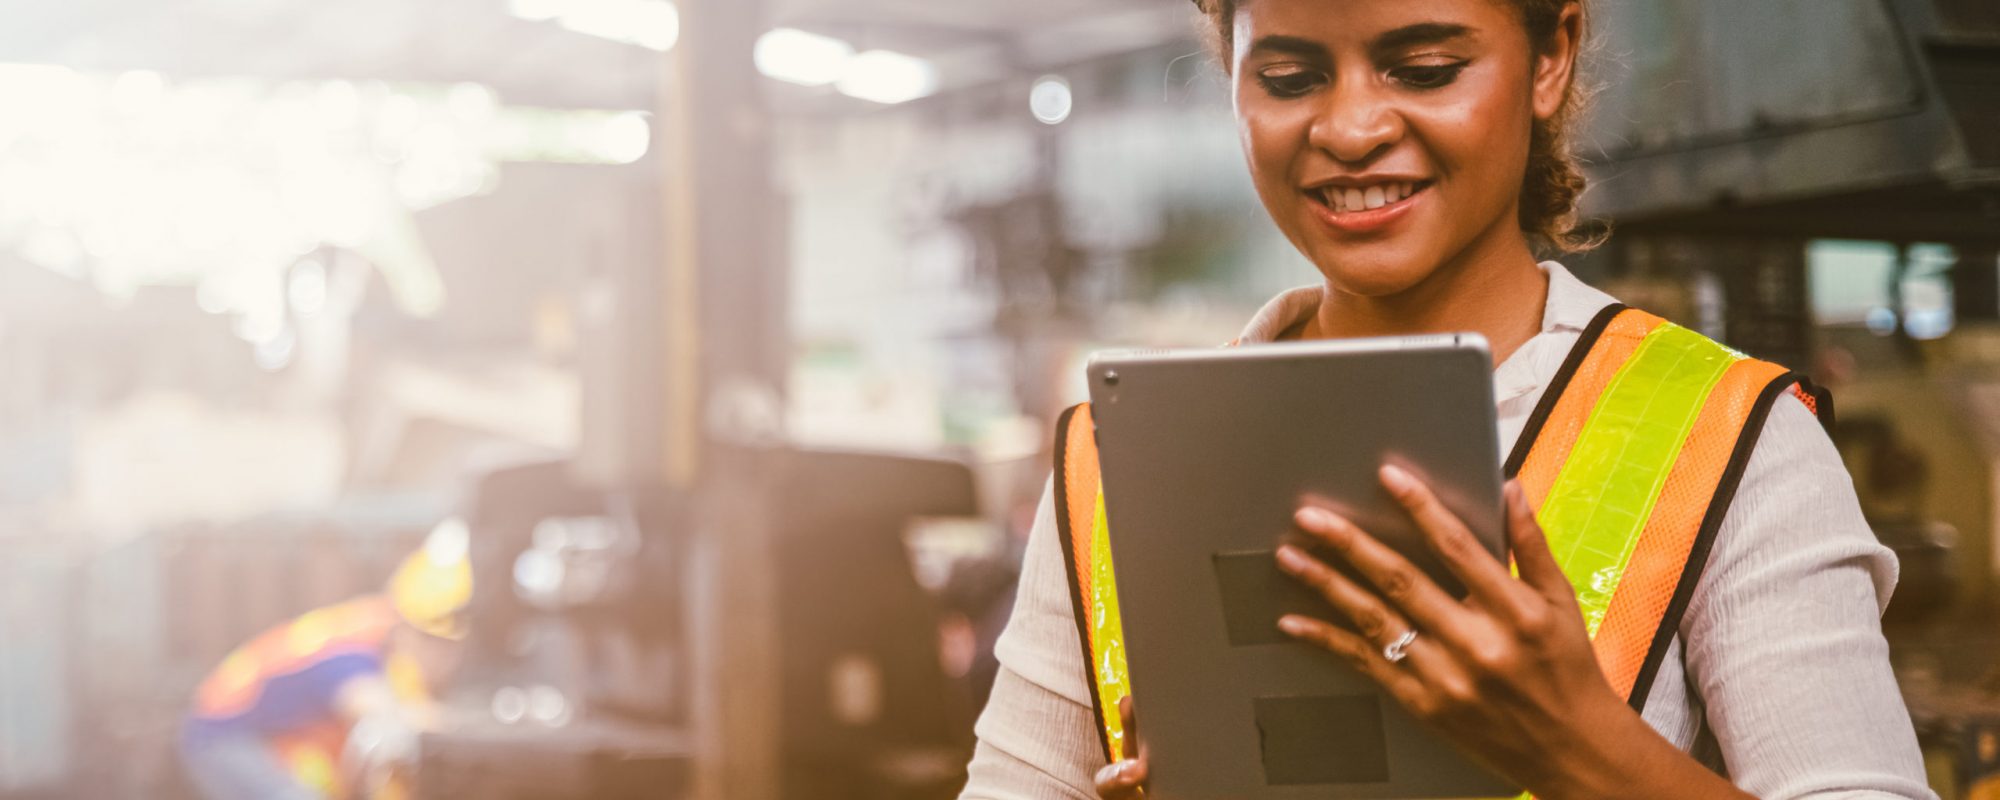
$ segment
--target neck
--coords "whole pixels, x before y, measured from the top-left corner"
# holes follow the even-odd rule
[[[1539,332],[1547,293],[1547,275],[1541,271],[1519,230],[1508,223],[1435,270],[1421,282],[1397,294],[1377,297],[1353,294],[1328,281],[1320,307],[1302,333],[1303,338],[1346,338],[1476,331],[1487,339],[1497,364]]]

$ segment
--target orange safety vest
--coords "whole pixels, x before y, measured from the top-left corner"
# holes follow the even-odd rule
[[[315,663],[345,653],[367,653],[384,657],[385,678],[400,700],[414,704],[430,700],[415,665],[405,658],[385,652],[390,633],[400,619],[386,596],[370,595],[309,612],[264,633],[232,652],[197,688],[193,711],[200,718],[221,719],[244,713],[257,703],[268,681],[306,669]],[[330,718],[278,735],[268,744],[296,780],[330,798],[346,795],[337,767],[348,736],[347,722]]]
[[[1781,394],[1792,393],[1830,427],[1831,401],[1799,374],[1746,356],[1646,312],[1612,304],[1589,324],[1530,417],[1503,471],[1520,481],[1560,564],[1576,589],[1598,661],[1612,687],[1641,710],[1670,641],[1676,631],[1768,413]],[[1102,745],[1113,762],[1126,753],[1117,705],[1130,691],[1092,419],[1088,403],[1066,410],[1057,426],[1054,502],[1059,533]]]

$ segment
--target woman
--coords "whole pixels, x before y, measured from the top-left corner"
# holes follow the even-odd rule
[[[1546,486],[1508,485],[1509,538],[1520,576],[1471,547],[1463,528],[1411,476],[1385,468],[1382,479],[1473,593],[1455,601],[1364,531],[1322,509],[1300,508],[1296,522],[1369,580],[1351,581],[1295,547],[1278,550],[1280,568],[1324,595],[1361,633],[1296,615],[1280,621],[1285,632],[1349,662],[1465,753],[1541,797],[1930,797],[1916,743],[1889,666],[1877,619],[1894,585],[1896,564],[1864,525],[1849,479],[1805,392],[1751,391],[1759,405],[1743,416],[1727,470],[1692,506],[1660,488],[1658,512],[1702,519],[1682,548],[1658,631],[1639,631],[1645,665],[1614,666],[1603,653],[1604,598],[1580,597],[1551,554],[1542,526],[1556,536]],[[1491,342],[1502,440],[1521,439],[1509,471],[1529,474],[1551,409],[1569,404],[1576,367],[1597,358],[1606,329],[1636,317],[1533,251],[1573,251],[1591,244],[1573,225],[1582,180],[1564,147],[1585,23],[1582,0],[1199,0],[1224,54],[1246,159],[1263,204],[1278,227],[1321,271],[1321,284],[1280,295],[1249,324],[1243,342],[1474,331]],[[1065,565],[1064,547],[1075,534],[1062,471],[1033,533],[1016,611],[996,650],[1003,668],[982,721],[966,798],[1138,797],[1152,765],[1120,753],[1116,675],[1086,663],[1102,644],[1075,616],[1091,595],[1071,595],[1077,567]],[[1651,318],[1644,330],[1697,337]]]

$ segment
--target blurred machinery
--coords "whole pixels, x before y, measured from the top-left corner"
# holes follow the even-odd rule
[[[1605,5],[1596,24],[1603,52],[1622,54],[1602,64],[1604,81],[1618,90],[1597,96],[1590,141],[1602,150],[1590,199],[1594,212],[1616,219],[1623,229],[1730,235],[1863,238],[1893,241],[2000,241],[2000,139],[1992,134],[2000,125],[2000,10],[1986,0],[1825,0],[1752,4],[1699,0],[1692,2]]]
[[[635,493],[598,491],[575,485],[568,462],[543,462],[493,470],[476,481],[467,504],[475,587],[466,665],[448,701],[447,726],[423,740],[419,796],[512,798],[677,796],[688,788],[692,754],[686,720],[684,580],[674,580],[685,563],[681,537],[643,535],[646,529],[681,529]]]
[[[779,613],[782,648],[783,781],[780,796],[794,800],[953,797],[964,780],[963,768],[971,752],[972,700],[945,671],[940,655],[941,600],[920,583],[912,556],[922,545],[912,538],[925,520],[974,518],[980,513],[970,468],[956,461],[849,452],[791,451],[778,455],[774,469],[785,501],[777,514],[778,545],[771,554],[779,579]]]
[[[1954,271],[1962,317],[2000,319],[2000,277],[1993,266],[2000,249],[2000,80],[2000,12],[1983,0],[1836,0],[1832,2],[1743,4],[1702,0],[1688,3],[1608,5],[1596,24],[1603,52],[1622,54],[1599,62],[1602,82],[1617,89],[1595,97],[1589,136],[1595,181],[1586,200],[1591,214],[1615,220],[1619,233],[1607,255],[1617,271],[1660,271],[1660,261],[1694,262],[1689,271],[1709,276],[1718,292],[1714,333],[1753,353],[1802,367],[1812,344],[1803,244],[1815,238],[1951,244],[1965,268]],[[1781,28],[1791,32],[1776,42],[1765,32]]]
[[[697,750],[693,696],[694,631],[703,624],[687,601],[693,588],[727,575],[702,575],[686,497],[588,488],[577,484],[566,460],[496,470],[478,481],[469,506],[475,578],[470,657],[451,702],[450,725],[423,740],[419,796],[512,799],[673,797],[692,791]],[[766,564],[776,575],[782,681],[764,707],[732,711],[779,715],[782,798],[947,798],[958,786],[969,749],[970,709],[940,664],[938,600],[917,582],[907,533],[921,519],[977,515],[970,468],[954,461],[855,453],[778,450],[757,456],[783,504],[772,515],[776,536]]]

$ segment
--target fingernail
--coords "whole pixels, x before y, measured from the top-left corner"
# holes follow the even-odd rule
[[[1132,762],[1128,760],[1122,760],[1114,766],[1113,775],[1113,779],[1121,781],[1125,779],[1131,768]]]
[[[1401,491],[1409,489],[1415,481],[1408,472],[1397,466],[1385,464],[1379,471],[1380,478],[1385,485],[1392,490]]]
[[[1299,509],[1295,514],[1295,521],[1300,527],[1311,530],[1324,530],[1332,528],[1335,524],[1335,517],[1329,512],[1320,508],[1308,506]]]
[[[1297,548],[1290,545],[1283,545],[1277,551],[1277,559],[1280,565],[1288,571],[1297,571],[1303,568],[1305,564],[1305,554]]]
[[[1281,631],[1291,635],[1299,635],[1303,633],[1306,628],[1304,622],[1295,616],[1287,615],[1279,619],[1277,624]]]

